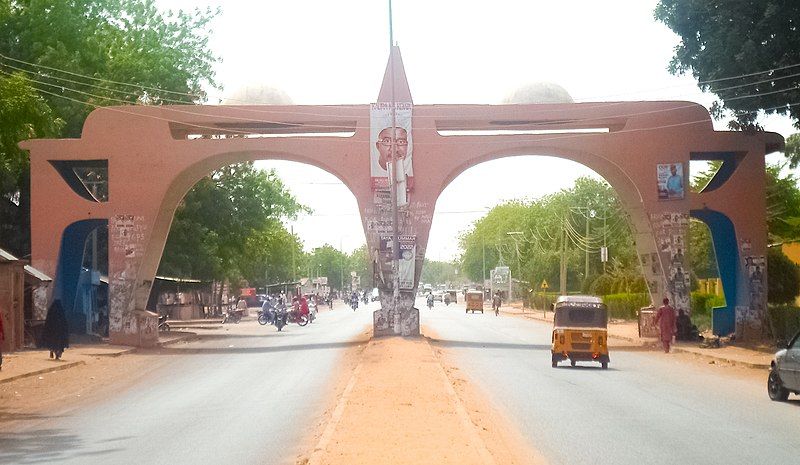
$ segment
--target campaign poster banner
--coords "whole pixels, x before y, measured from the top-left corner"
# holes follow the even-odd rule
[[[657,164],[657,174],[658,200],[679,200],[684,198],[684,186],[683,163],[671,163],[669,164]]]
[[[389,189],[388,164],[394,161],[399,204],[404,206],[407,202],[407,193],[413,187],[413,164],[412,159],[413,149],[411,125],[412,121],[412,104],[408,102],[398,102],[393,104],[388,102],[371,103],[370,110],[370,165],[371,185],[373,190],[384,189]],[[395,148],[395,156],[392,156],[392,133],[393,125],[392,112],[395,108],[394,134]]]
[[[399,272],[399,285],[400,289],[414,289],[415,264],[416,248],[416,236],[410,235],[399,235],[400,252],[398,272]]]
[[[399,283],[400,289],[413,289],[414,285],[416,246],[416,235],[398,235],[399,249],[399,260],[398,267]],[[381,272],[385,278],[391,276],[393,252],[393,240],[391,235],[384,235],[380,237],[379,249],[381,258],[380,263]]]

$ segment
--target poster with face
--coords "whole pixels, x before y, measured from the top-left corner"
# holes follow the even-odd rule
[[[669,164],[657,164],[657,178],[658,200],[679,200],[684,198],[684,188],[683,163],[671,163]]]
[[[413,170],[412,155],[413,151],[412,134],[412,104],[408,102],[398,102],[394,104],[386,102],[372,103],[370,109],[370,164],[371,186],[373,190],[384,190],[389,189],[389,164],[394,162],[395,179],[398,190],[398,205],[403,206],[408,204],[407,193],[413,188]]]

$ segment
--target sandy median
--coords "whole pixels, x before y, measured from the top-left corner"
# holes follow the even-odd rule
[[[392,337],[371,340],[361,354],[359,363],[337,402],[314,450],[301,462],[315,465],[390,464],[447,464],[470,465],[542,463],[524,444],[479,394],[466,387],[464,379],[453,379],[447,373],[458,369],[444,365],[426,338],[409,339]]]

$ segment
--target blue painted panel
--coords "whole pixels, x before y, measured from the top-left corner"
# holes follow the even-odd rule
[[[691,216],[702,221],[708,226],[711,234],[727,306],[714,308],[712,314],[712,330],[715,335],[727,335],[735,332],[735,308],[737,304],[737,278],[740,264],[737,239],[734,226],[728,217],[720,212],[708,209],[691,210]]]
[[[65,229],[62,237],[58,263],[54,283],[53,300],[60,299],[65,311],[71,329],[84,328],[83,312],[76,312],[75,306],[82,266],[84,249],[86,238],[95,228],[108,225],[106,219],[93,219],[91,220],[82,220],[71,224]]]

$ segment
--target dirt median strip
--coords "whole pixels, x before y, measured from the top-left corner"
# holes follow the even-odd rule
[[[538,463],[542,461],[519,460],[519,450],[508,440],[495,441],[506,428],[500,425],[494,415],[486,415],[479,425],[471,413],[492,411],[490,406],[471,397],[469,404],[463,403],[444,365],[426,338],[387,337],[371,340],[360,355],[360,360],[333,409],[315,448],[302,463],[311,465],[392,464],[470,464],[481,465]],[[496,443],[487,448],[487,440]]]

